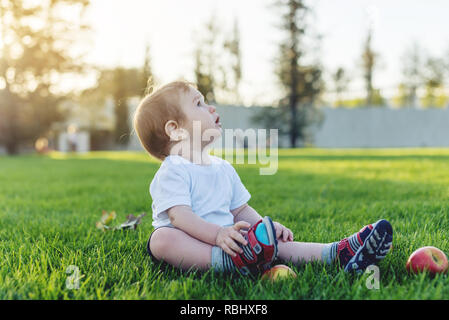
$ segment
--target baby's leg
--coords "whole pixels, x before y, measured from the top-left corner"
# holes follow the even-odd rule
[[[393,234],[393,230],[389,222],[385,220],[380,220],[375,223],[367,225],[357,232],[350,236],[339,241],[327,244],[294,242],[278,242],[278,256],[281,260],[297,264],[314,261],[321,261],[330,264],[338,260],[341,266],[345,268],[345,271],[353,271],[360,272],[364,270],[368,265],[377,263],[384,258],[391,248]]]
[[[153,232],[150,242],[150,249],[152,254],[156,259],[165,261],[166,262],[173,266],[186,270],[193,267],[194,269],[205,270],[209,269],[211,265],[211,256],[212,246],[192,237],[180,229],[167,227],[158,229]]]
[[[304,263],[315,261],[322,261],[322,253],[327,244],[317,243],[294,242],[292,241],[288,242],[278,241],[278,258],[285,262],[291,262],[295,264],[299,264]]]

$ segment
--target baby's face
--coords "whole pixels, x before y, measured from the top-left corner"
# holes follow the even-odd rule
[[[203,95],[196,89],[191,86],[189,91],[182,95],[181,102],[181,107],[186,117],[185,125],[182,127],[189,132],[191,138],[193,137],[194,129],[200,127],[202,135],[207,130],[205,134],[205,138],[208,142],[211,137],[215,139],[221,136],[222,129],[219,116],[216,112],[216,108],[213,106],[205,103]]]

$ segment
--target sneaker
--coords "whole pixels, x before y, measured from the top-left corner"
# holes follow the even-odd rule
[[[262,272],[269,268],[275,259],[278,251],[275,227],[271,219],[267,215],[250,228],[245,236],[248,243],[248,245],[242,247],[244,252],[231,258],[238,270],[244,275],[255,274]]]
[[[359,242],[360,246],[357,250],[344,265],[344,271],[349,272],[362,273],[370,265],[375,264],[385,258],[391,247],[393,236],[393,230],[391,224],[386,220],[380,220],[373,224],[366,226],[358,233],[356,238]],[[356,237],[352,237],[353,241]],[[349,245],[349,249],[351,249],[351,245]],[[348,251],[347,249],[346,256]]]

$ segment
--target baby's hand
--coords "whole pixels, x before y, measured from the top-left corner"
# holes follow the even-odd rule
[[[216,245],[222,248],[225,252],[234,257],[235,257],[237,253],[241,254],[244,251],[237,245],[236,241],[243,245],[247,245],[247,242],[241,234],[240,230],[246,228],[250,228],[251,225],[247,222],[243,221],[240,221],[232,226],[226,227],[221,228],[217,235],[216,241]]]
[[[292,231],[281,224],[277,222],[273,222],[276,232],[276,238],[282,240],[283,242],[292,241],[293,241],[293,235]]]

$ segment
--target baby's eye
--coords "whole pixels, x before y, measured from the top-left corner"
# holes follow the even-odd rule
[[[200,98],[198,101],[197,106],[202,106],[200,105],[204,104],[204,98]]]

